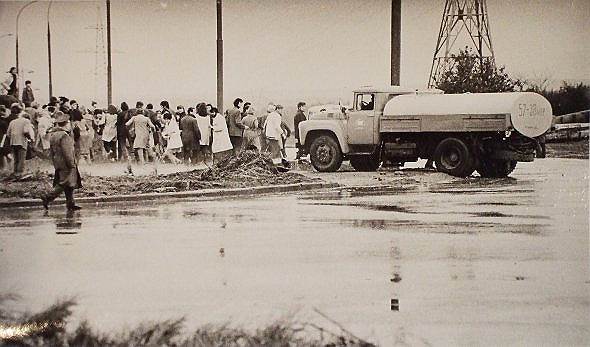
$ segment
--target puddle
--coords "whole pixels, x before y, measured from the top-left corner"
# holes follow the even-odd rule
[[[56,222],[56,228],[59,229],[80,229],[82,226],[82,222],[72,221],[66,221],[62,222]]]
[[[115,210],[114,213],[115,215],[124,216],[144,216],[155,217],[159,217],[159,210],[153,209],[136,209],[132,210]]]
[[[368,204],[358,203],[333,203],[325,202],[327,203],[319,202],[317,203],[307,203],[304,205],[321,206],[339,206],[358,207],[371,210],[378,211],[394,212],[405,213],[417,213],[406,208],[395,205]]]
[[[22,220],[13,220],[11,221],[1,222],[0,224],[0,228],[21,228],[26,227],[24,228],[29,228],[33,225],[30,221]]]
[[[367,219],[321,219],[303,219],[307,222],[325,224],[335,224],[353,228],[360,228],[384,231],[407,232],[419,232],[449,234],[475,234],[480,232],[495,233],[525,234],[532,235],[541,235],[548,225],[544,224],[507,224],[501,223],[479,222],[424,222],[416,220]]]
[[[314,193],[306,194],[298,197],[299,200],[338,200],[357,197],[376,196],[395,195],[400,193],[416,191],[417,189],[417,185],[410,185],[398,186],[399,185],[376,186],[378,187],[370,186],[350,187],[340,188],[336,190],[320,193],[322,194]]]
[[[498,212],[477,212],[473,213],[470,213],[470,215],[477,217],[513,217],[513,215],[508,215]]]

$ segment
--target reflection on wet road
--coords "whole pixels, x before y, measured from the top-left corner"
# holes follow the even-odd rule
[[[327,324],[314,307],[359,336],[386,346],[394,343],[447,345],[506,344],[533,345],[582,345],[589,341],[590,293],[588,266],[588,161],[577,160],[545,161],[519,167],[511,179],[489,180],[474,178],[416,185],[398,189],[383,187],[377,189],[353,188],[307,193],[242,198],[101,205],[68,215],[58,207],[46,213],[33,209],[3,210],[0,225],[0,292],[17,292],[23,297],[22,308],[39,309],[56,299],[74,295],[78,297],[77,318],[87,318],[100,329],[109,330],[143,321],[187,316],[189,326],[225,322],[252,328],[284,317]]]

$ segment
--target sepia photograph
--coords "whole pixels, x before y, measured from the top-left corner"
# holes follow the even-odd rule
[[[298,346],[588,346],[590,342],[590,168],[589,153],[590,84],[590,0],[0,0],[0,346],[98,347],[151,346],[215,347]]]

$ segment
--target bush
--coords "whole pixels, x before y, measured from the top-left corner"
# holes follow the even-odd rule
[[[505,70],[505,67],[496,67],[492,59],[488,58],[480,59],[478,55],[474,53],[472,49],[467,47],[456,55],[451,55],[451,59],[448,60],[437,80],[435,82],[435,87],[442,90],[448,94],[454,94],[470,92],[475,93],[509,92],[514,91],[521,85],[521,81],[512,79]]]
[[[558,90],[548,90],[544,83],[536,84],[529,82],[525,82],[523,86],[523,91],[530,91],[538,93],[544,96],[551,104],[553,110],[553,114],[557,116],[586,110],[590,109],[590,87],[581,82],[576,84],[571,84],[564,80]],[[583,117],[587,120],[587,115]],[[580,120],[582,119],[579,115]]]

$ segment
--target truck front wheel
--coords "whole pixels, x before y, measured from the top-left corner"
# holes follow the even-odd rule
[[[324,172],[333,172],[338,170],[342,163],[343,157],[342,152],[336,140],[331,135],[320,135],[313,140],[310,146],[310,157],[312,165],[317,171]]]
[[[515,169],[517,161],[511,160],[486,159],[482,159],[479,166],[477,170],[481,177],[492,178],[497,178],[506,177]]]
[[[460,139],[450,137],[452,138],[447,138],[440,142],[436,148],[435,153],[435,161],[437,170],[457,177],[465,177],[470,175],[475,171],[473,157],[467,145]]]

